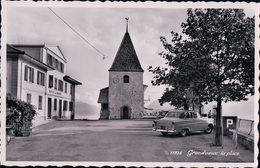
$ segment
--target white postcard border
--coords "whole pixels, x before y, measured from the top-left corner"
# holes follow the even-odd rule
[[[12,166],[16,165],[23,166],[29,165],[36,166],[40,165],[43,166],[47,166],[51,165],[56,166],[63,166],[67,165],[78,166],[103,166],[107,165],[112,166],[175,166],[200,167],[211,166],[213,167],[228,166],[248,167],[249,166],[257,167],[257,158],[259,150],[257,146],[259,135],[257,126],[259,122],[258,109],[259,109],[258,102],[259,94],[258,90],[259,86],[259,71],[258,67],[259,63],[259,51],[260,47],[259,36],[259,24],[260,4],[256,3],[236,2],[238,3],[226,2],[195,2],[197,3],[189,2],[31,2],[25,1],[21,2],[7,1],[3,1],[1,15],[2,13],[2,26],[1,30],[2,34],[1,45],[2,46],[1,51],[1,76],[2,80],[1,89],[1,146],[1,154],[0,159],[2,165]],[[20,161],[6,161],[5,134],[6,134],[5,125],[5,111],[6,83],[4,79],[6,79],[6,50],[7,16],[7,7],[71,7],[80,8],[84,7],[91,8],[242,8],[251,9],[255,10],[255,55],[255,98],[254,102],[255,131],[254,140],[255,145],[254,158],[254,163],[234,163],[204,162],[206,163],[200,162],[78,162],[50,162]]]

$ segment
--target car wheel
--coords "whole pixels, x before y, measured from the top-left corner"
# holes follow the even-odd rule
[[[188,130],[187,129],[183,129],[182,131],[181,129],[180,135],[183,137],[187,136],[188,132]]]
[[[161,132],[163,136],[167,136],[169,134],[166,132]]]
[[[211,133],[213,129],[212,125],[208,125],[207,130],[206,128],[205,133],[210,134]]]

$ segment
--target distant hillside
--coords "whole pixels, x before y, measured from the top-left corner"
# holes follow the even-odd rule
[[[100,108],[94,105],[92,105],[82,102],[76,102],[75,107],[76,105],[75,118],[76,119],[99,119],[100,113]]]
[[[169,105],[171,104],[167,103],[163,104],[163,106],[161,106],[158,100],[155,100],[153,101],[149,104],[144,107],[149,108],[150,108],[154,110],[166,110],[173,109],[176,107]]]

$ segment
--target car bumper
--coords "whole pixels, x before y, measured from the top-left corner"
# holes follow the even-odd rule
[[[167,130],[163,129],[158,129],[154,128],[152,129],[153,131],[162,132],[173,133],[177,133],[177,131],[175,130],[169,130],[165,129]]]

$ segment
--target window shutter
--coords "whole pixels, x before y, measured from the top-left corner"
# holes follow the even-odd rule
[[[28,81],[28,67],[29,66],[25,65],[25,69],[24,78],[25,81]]]
[[[45,86],[45,75],[46,74],[42,73],[42,86]]]
[[[30,82],[34,83],[34,69],[32,68],[30,68],[31,72],[30,78]]]
[[[37,84],[40,84],[40,73],[41,72],[37,71]]]

